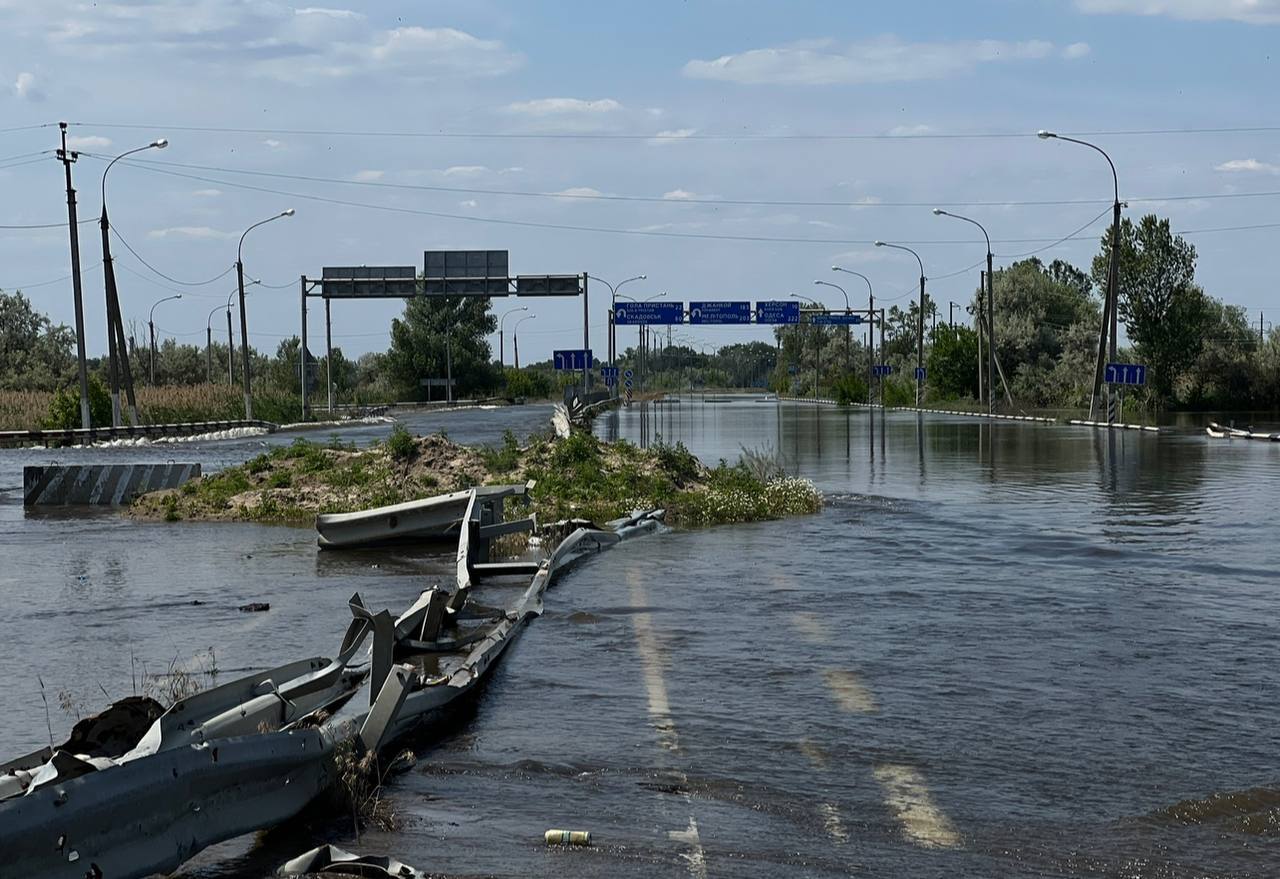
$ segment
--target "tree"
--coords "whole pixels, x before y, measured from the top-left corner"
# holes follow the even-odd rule
[[[1221,408],[1249,408],[1253,403],[1255,394],[1261,385],[1255,387],[1255,353],[1259,347],[1258,333],[1249,325],[1243,308],[1229,305],[1207,296],[1205,304],[1206,314],[1203,326],[1202,348],[1191,369],[1186,372],[1177,386],[1177,398],[1192,407]],[[1260,398],[1256,401],[1263,404],[1266,399]]]
[[[30,302],[20,291],[9,295],[0,290],[0,388],[19,390],[52,390],[69,381],[76,371],[74,332],[64,325],[55,325],[44,315],[34,310]]]
[[[946,399],[965,397],[977,398],[978,386],[977,378],[978,356],[977,333],[965,326],[951,327],[943,324],[933,335],[933,345],[928,355],[927,364],[930,390]]]
[[[996,354],[1017,402],[1039,406],[1078,406],[1090,394],[1101,306],[1091,295],[1092,282],[1082,271],[1059,259],[1047,267],[1034,257],[997,271],[994,280]]]
[[[432,295],[412,298],[407,301],[403,318],[392,321],[391,344],[386,361],[389,374],[397,383],[423,397],[427,389],[420,386],[420,379],[446,377],[446,340],[452,351],[452,376],[456,382],[455,395],[462,396],[495,388],[499,383],[496,366],[491,363],[491,350],[486,337],[496,331],[497,319],[488,312],[489,297]]]
[[[1172,401],[1176,382],[1200,355],[1206,322],[1211,316],[1207,298],[1194,281],[1196,252],[1193,246],[1171,232],[1169,220],[1147,214],[1135,225],[1126,218],[1121,225],[1119,261],[1119,293],[1118,314],[1138,355],[1148,366],[1148,380],[1157,403]],[[1094,279],[1101,285],[1105,283],[1111,247],[1110,235],[1105,235],[1092,267]]]

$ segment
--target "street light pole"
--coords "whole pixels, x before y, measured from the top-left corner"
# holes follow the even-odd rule
[[[135,424],[139,421],[133,394],[132,379],[123,332],[118,294],[110,248],[110,229],[106,197],[107,177],[114,164],[127,156],[152,148],[163,149],[168,145],[167,139],[160,138],[145,146],[129,150],[116,156],[107,164],[101,179],[101,207],[100,226],[102,241],[103,263],[108,325],[108,348],[112,403],[112,427],[120,427],[120,376],[122,363],[131,410],[131,419]]]
[[[813,284],[817,285],[833,287],[841,292],[844,298],[846,307],[846,314],[851,314],[851,308],[848,296],[844,288],[836,284],[819,280],[815,280]],[[846,359],[845,370],[849,368],[851,340],[851,331],[848,324],[846,324]]]
[[[503,325],[506,318],[511,314],[518,312],[528,312],[528,306],[519,306],[506,311],[500,319],[500,327],[499,331],[500,343],[500,368],[505,368],[504,342]]]
[[[518,319],[513,326],[513,335],[514,363],[515,369],[519,370],[518,335],[518,329],[521,324],[528,320],[535,319],[537,315],[528,315],[528,316]]]
[[[207,318],[206,351],[207,366],[206,377],[207,382],[212,384],[213,357],[212,348],[212,316],[224,306],[217,306],[210,311]]]
[[[626,279],[615,285],[596,275],[588,274],[587,278],[602,282],[611,290],[611,303],[609,317],[608,357],[610,366],[616,366],[616,331],[613,314],[619,290],[626,284],[639,280],[647,280],[647,274],[643,274]]]
[[[637,349],[638,363],[641,367],[641,389],[644,390],[645,386],[644,380],[647,376],[648,360],[648,325],[638,325],[638,344]],[[667,291],[663,291],[641,300],[628,296],[619,293],[615,295],[615,306],[617,298],[625,299],[634,302],[648,302],[658,298],[662,298],[667,295]],[[643,275],[636,279],[644,279]]]
[[[924,379],[923,368],[924,317],[925,305],[925,290],[926,280],[922,260],[917,252],[908,247],[877,240],[874,243],[876,247],[887,247],[905,251],[910,253],[916,258],[920,268],[920,276],[919,280],[920,292],[918,331],[918,351],[916,377],[917,381],[916,398],[916,406],[920,406],[923,400]]]
[[[161,303],[182,298],[182,294],[177,294],[163,298],[154,303],[150,310],[148,322],[150,347],[149,376],[149,382],[154,388],[155,384],[155,371],[156,349],[154,319],[154,312],[156,307]]]
[[[932,212],[938,216],[945,216],[967,222],[978,227],[983,233],[987,243],[985,284],[986,288],[986,329],[988,353],[988,386],[987,391],[989,416],[993,413],[997,370],[994,310],[993,255],[989,235],[983,225],[974,219],[935,208]],[[1009,390],[1006,384],[1005,394],[1011,408],[1012,402]]]
[[[841,272],[859,277],[868,285],[869,303],[868,313],[870,321],[874,321],[876,316],[874,301],[874,292],[872,283],[868,277],[862,273],[837,266],[832,266],[831,270],[835,272]],[[868,334],[869,343],[868,348],[868,387],[870,392],[874,371],[873,366],[875,362],[875,338],[874,327],[870,327]]]
[[[253,229],[277,219],[294,216],[295,210],[290,208],[274,216],[250,225],[242,234],[238,243],[236,267],[239,296],[241,332],[242,340],[242,360],[243,388],[246,420],[253,420],[250,375],[250,365],[249,344],[247,334],[247,319],[245,307],[244,277],[242,253],[245,238]]]
[[[1103,393],[1102,389],[1105,360],[1104,350],[1113,363],[1116,359],[1118,308],[1118,277],[1122,203],[1119,198],[1118,187],[1118,175],[1113,161],[1105,151],[1093,143],[1065,136],[1042,129],[1036,135],[1041,139],[1056,139],[1087,147],[1101,154],[1107,161],[1112,173],[1114,198],[1111,237],[1111,248],[1108,270],[1107,288],[1103,312],[1095,374],[1090,404],[1090,420],[1094,420],[1097,401]],[[1107,424],[1114,423],[1116,415],[1116,401],[1108,391],[1107,396]]]

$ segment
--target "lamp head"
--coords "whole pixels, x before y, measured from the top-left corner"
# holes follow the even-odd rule
[[[295,213],[295,209],[290,208],[283,211],[279,216],[286,217],[292,217]]]
[[[155,148],[159,149],[163,149],[168,146],[169,142],[166,138],[161,138],[152,142],[149,146]]]
[[[948,215],[946,211],[940,208],[934,208],[932,211],[933,214],[937,216],[941,216]]]
[[[882,247],[885,246],[885,242],[878,240],[874,241],[874,246],[878,247]]]
[[[1037,137],[1040,139],[1047,139],[1056,138],[1057,134],[1053,132],[1046,130],[1042,129],[1037,132]]]
[[[831,271],[840,271],[840,267],[836,266],[832,265],[834,266],[831,266]]]
[[[647,274],[642,274],[638,276],[638,279],[643,280],[647,280]]]

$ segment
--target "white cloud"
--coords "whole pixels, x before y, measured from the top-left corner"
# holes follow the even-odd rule
[[[364,169],[357,172],[353,175],[353,181],[366,183],[380,181],[384,176],[385,172],[381,170],[369,169]]]
[[[478,206],[478,202],[474,199],[469,199],[458,202],[459,207],[466,208],[474,208]]]
[[[569,199],[587,197],[585,198],[597,197],[605,194],[600,191],[591,187],[580,186],[578,187],[572,187],[559,191],[553,194]]]
[[[663,130],[656,133],[653,138],[649,139],[648,143],[652,145],[659,146],[668,145],[678,143],[689,138],[696,133],[697,129],[691,128],[680,128],[682,129]]]
[[[622,105],[614,99],[585,100],[573,98],[544,98],[508,104],[505,109],[509,112],[529,116],[540,117],[564,114],[596,114],[611,113],[622,109]]]
[[[1125,14],[1149,16],[1167,16],[1177,19],[1192,21],[1228,20],[1252,24],[1280,24],[1280,0],[1076,0],[1075,5],[1079,11],[1092,14]]]
[[[215,188],[207,188],[193,191],[191,195],[198,197],[209,197],[207,198],[217,197],[222,195],[222,191]]]
[[[1073,60],[1085,57],[1091,53],[1091,48],[1089,44],[1084,42],[1077,42],[1068,45],[1062,49],[1061,56],[1066,59]]]
[[[699,197],[695,193],[678,188],[663,194],[663,198],[667,200],[686,200]]]
[[[176,226],[152,230],[148,233],[151,238],[165,238],[174,237],[201,240],[221,240],[236,237],[233,233],[225,232],[206,226]]]
[[[108,147],[112,144],[112,140],[106,137],[93,135],[87,136],[69,136],[67,140],[68,148],[76,150],[89,150]]]
[[[1234,173],[1253,173],[1280,174],[1280,165],[1259,161],[1253,158],[1241,159],[1230,160],[1215,166],[1215,171]]]
[[[446,177],[471,177],[480,176],[489,173],[490,169],[485,166],[479,165],[460,165],[458,166],[451,166],[443,170],[441,174]]]
[[[865,195],[857,198],[853,201],[852,206],[855,210],[859,210],[881,204],[883,200],[879,196]]]
[[[901,125],[891,128],[888,133],[890,136],[899,137],[904,137],[917,136],[929,133],[933,131],[931,126],[923,124],[918,124],[914,125]]]
[[[268,138],[263,141],[264,145],[271,149],[281,149],[284,145],[282,141],[276,139]]]
[[[45,96],[42,90],[37,86],[34,74],[27,72],[20,72],[17,77],[13,86],[14,95],[20,100],[35,102],[43,101]]]
[[[377,28],[360,12],[348,9],[314,6],[292,9],[287,3],[214,0],[43,0],[37,3],[0,2],[6,13],[6,30],[39,34],[47,49],[79,61],[147,57],[156,65],[195,67],[209,73],[247,74],[301,84],[372,75],[387,75],[409,81],[495,76],[518,68],[525,59],[498,40],[485,39],[455,28],[416,26]]]
[[[1042,40],[1014,42],[993,40],[923,43],[908,43],[890,35],[840,48],[831,41],[811,41],[770,48],[755,49],[710,60],[690,60],[682,70],[687,77],[748,84],[816,85],[889,83],[936,79],[969,73],[982,64],[1013,61],[1043,60],[1054,56],[1055,44]]]

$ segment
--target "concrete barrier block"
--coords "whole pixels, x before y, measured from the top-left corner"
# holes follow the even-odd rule
[[[156,464],[25,465],[23,473],[24,506],[77,505],[126,505],[140,494],[161,489],[177,488],[190,479],[201,475],[201,465],[197,463],[162,463]]]

